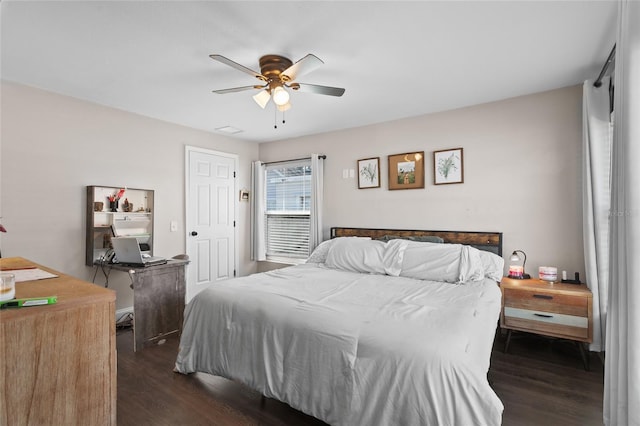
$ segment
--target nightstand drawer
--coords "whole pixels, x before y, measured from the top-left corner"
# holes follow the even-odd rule
[[[504,307],[504,326],[539,333],[557,335],[572,339],[585,340],[589,340],[589,322],[588,317],[579,316],[524,309],[516,308]]]
[[[539,311],[547,313],[562,314],[570,316],[585,317],[589,317],[588,298],[574,295],[560,294],[547,291],[524,291],[520,289],[504,288],[504,306],[507,307],[533,311]]]
[[[576,327],[587,328],[588,326],[588,318],[585,317],[561,314],[557,314],[541,311],[537,311],[515,308],[505,307],[505,322],[510,318],[517,318],[535,321],[539,321],[552,324],[564,325]]]

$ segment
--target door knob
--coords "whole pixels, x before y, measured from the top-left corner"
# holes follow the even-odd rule
[[[192,231],[191,234],[192,236],[196,236],[199,234],[195,231]]]

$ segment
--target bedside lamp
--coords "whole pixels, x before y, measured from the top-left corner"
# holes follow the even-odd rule
[[[525,273],[526,255],[522,250],[514,250],[510,258],[510,260],[512,263],[509,267],[509,273],[508,277],[514,279],[531,279],[530,275]],[[512,262],[519,262],[522,261],[522,265],[514,264]],[[521,259],[518,253],[522,254],[524,259]]]

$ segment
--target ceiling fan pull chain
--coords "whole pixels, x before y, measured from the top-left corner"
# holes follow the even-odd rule
[[[285,124],[285,113],[283,110],[282,115],[282,123]]]
[[[274,129],[277,129],[277,109],[278,108],[274,107]]]

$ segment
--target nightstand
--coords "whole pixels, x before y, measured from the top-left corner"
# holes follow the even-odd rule
[[[513,330],[520,331],[575,341],[579,347],[585,369],[589,370],[588,361],[588,355],[583,344],[592,342],[592,294],[585,284],[576,285],[558,282],[552,283],[536,279],[521,280],[506,278],[502,278],[500,285],[502,296],[502,309],[500,319],[500,327],[507,330],[507,336],[504,349],[507,353]]]

